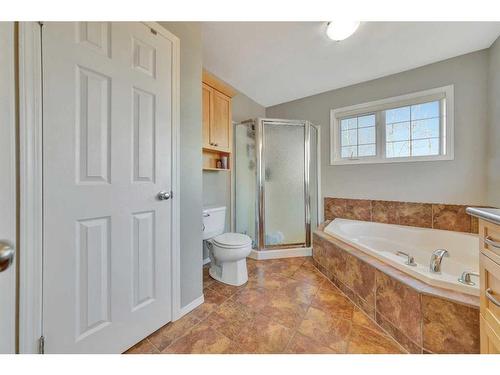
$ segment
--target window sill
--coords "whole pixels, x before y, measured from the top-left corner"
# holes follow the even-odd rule
[[[441,156],[427,156],[407,158],[406,157],[400,158],[380,159],[382,158],[362,159],[354,160],[342,159],[330,161],[330,166],[347,165],[373,164],[383,164],[402,163],[421,162],[444,161],[449,161],[454,160],[454,155],[443,155]]]

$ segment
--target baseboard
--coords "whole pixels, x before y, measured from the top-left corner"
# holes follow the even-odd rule
[[[311,256],[312,254],[312,247],[306,247],[304,248],[290,248],[271,250],[264,250],[260,251],[252,249],[251,254],[250,252],[249,258],[257,260],[275,259],[284,258],[296,257]]]
[[[204,296],[202,293],[202,295],[191,302],[187,305],[183,307],[181,307],[179,317],[176,319],[174,320],[178,320],[179,319],[193,310],[197,307],[204,303]]]
[[[203,265],[207,265],[206,264],[210,263],[210,261],[211,261],[209,257],[208,257],[204,259],[203,260]]]

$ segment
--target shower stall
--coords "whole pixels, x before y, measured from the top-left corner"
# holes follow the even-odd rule
[[[234,200],[233,225],[236,232],[248,234],[252,239],[254,250],[261,251],[269,250],[311,248],[311,232],[316,228],[320,219],[319,148],[319,129],[308,121],[259,118],[235,124],[234,133]]]

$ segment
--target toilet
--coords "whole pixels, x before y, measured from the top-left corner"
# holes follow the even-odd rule
[[[246,235],[238,233],[224,233],[226,211],[226,207],[217,207],[213,208],[208,208],[203,210],[203,239],[205,244],[208,248],[211,262],[209,272],[210,276],[216,280],[223,283],[235,286],[239,286],[247,282],[248,278],[246,262],[246,258],[250,253],[252,249],[252,241],[250,237]]]

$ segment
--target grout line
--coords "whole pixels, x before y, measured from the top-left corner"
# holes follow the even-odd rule
[[[158,347],[151,342],[151,340],[149,340],[149,336],[144,340],[147,340],[157,352],[156,354],[161,354],[161,352]]]
[[[298,331],[296,328],[292,333],[290,338],[284,348],[282,352],[280,353],[285,354],[287,354],[287,350],[288,350],[292,341],[296,336],[298,332]],[[288,353],[291,354],[296,354],[294,353]]]

